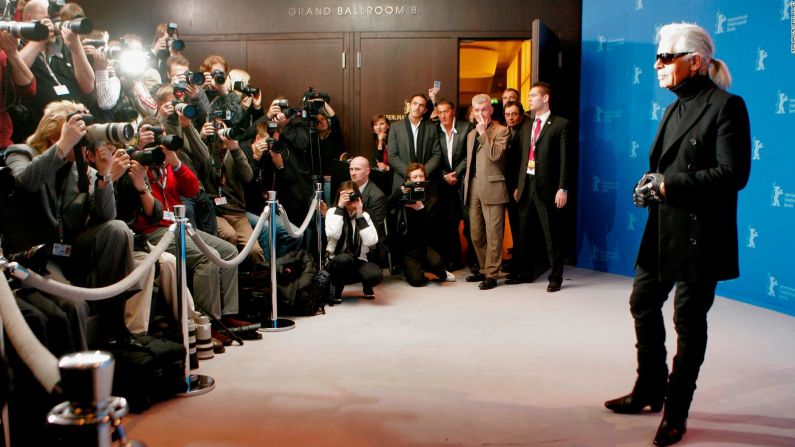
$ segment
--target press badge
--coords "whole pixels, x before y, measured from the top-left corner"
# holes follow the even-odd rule
[[[66,85],[57,85],[53,87],[56,94],[56,95],[61,96],[69,95],[71,93]]]
[[[58,243],[54,243],[52,253],[54,256],[69,257],[71,256],[71,252],[72,248],[71,245]]]
[[[175,222],[175,216],[174,212],[170,211],[163,211],[163,220],[166,220],[171,222]]]
[[[218,197],[217,196],[214,200],[215,205],[218,206],[226,205],[227,204],[227,200],[226,197],[222,196]]]

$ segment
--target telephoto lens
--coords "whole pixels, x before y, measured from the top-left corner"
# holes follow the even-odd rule
[[[243,134],[243,130],[233,127],[225,128],[218,130],[217,134],[219,137],[223,137],[229,139],[236,140],[240,138]]]
[[[183,102],[177,101],[179,100],[174,100],[173,104],[176,112],[180,113],[186,117],[186,118],[193,119],[198,115],[198,108],[194,105],[187,104]]]
[[[135,134],[135,131],[132,125],[128,123],[106,123],[104,124],[95,124],[91,125],[86,128],[86,138],[93,143],[103,142],[114,143],[130,144]]]
[[[94,119],[93,115],[85,113],[76,112],[72,112],[67,115],[66,121],[69,121],[73,116],[77,115],[81,115],[82,120],[87,126],[92,124],[94,123]]]
[[[4,21],[0,21],[0,31],[5,31],[17,38],[21,38],[32,41],[43,41],[49,39],[49,29],[44,25],[38,22],[26,22]]]
[[[89,34],[93,31],[93,22],[89,19],[84,17],[74,18],[76,19],[59,22],[54,22],[54,24],[59,33],[61,29],[68,29],[74,33],[82,35]]]

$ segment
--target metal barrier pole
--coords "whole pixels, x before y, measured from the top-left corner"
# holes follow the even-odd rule
[[[180,331],[179,331],[185,351],[185,369],[183,387],[176,395],[186,397],[204,394],[215,388],[215,382],[212,377],[198,374],[190,374],[190,368],[188,338],[187,291],[186,252],[186,228],[188,221],[185,215],[185,205],[174,205],[176,228],[176,272],[178,284],[177,289],[177,297]]]
[[[315,183],[315,199],[317,203],[316,214],[316,235],[318,255],[317,261],[318,271],[322,268],[323,257],[321,225],[321,209],[320,205],[323,198],[323,183]]]
[[[258,330],[264,332],[279,332],[289,330],[295,328],[295,322],[290,319],[278,319],[276,265],[276,218],[277,210],[276,191],[268,191],[268,205],[270,208],[269,222],[270,254],[270,264],[271,304],[271,318],[267,320],[262,320],[262,325]],[[291,225],[287,221],[284,225]]]
[[[114,431],[124,447],[142,447],[146,445],[141,442],[127,439],[120,419],[129,412],[126,398],[111,396],[113,380],[114,362],[112,355],[108,352],[100,351],[85,351],[66,355],[59,360],[59,367],[64,393],[68,400],[57,405],[48,413],[47,420],[50,425],[57,428],[62,441],[57,445],[71,445],[87,447],[109,447],[113,444],[112,437]]]

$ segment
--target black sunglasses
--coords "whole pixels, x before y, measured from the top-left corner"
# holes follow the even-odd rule
[[[660,53],[656,54],[656,60],[658,60],[664,64],[670,64],[675,60],[683,56],[694,53],[691,51],[686,52],[672,53]]]

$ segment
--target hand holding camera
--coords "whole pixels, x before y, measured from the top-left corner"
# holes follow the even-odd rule
[[[18,47],[19,43],[18,39],[13,36],[5,31],[0,31],[0,49],[4,50],[8,57],[11,58],[18,53]]]
[[[147,168],[136,160],[130,160],[130,167],[128,171],[129,176],[133,185],[137,191],[144,191],[146,187]]]
[[[657,173],[645,173],[636,184],[633,194],[633,202],[636,207],[646,207],[650,204],[664,201],[664,175]]]
[[[77,143],[81,141],[86,134],[86,125],[81,114],[74,114],[65,121],[61,129],[60,137],[56,144],[60,149],[62,158],[69,154]]]
[[[204,123],[201,129],[200,134],[201,138],[205,140],[211,136],[215,135],[216,131],[216,126],[214,122],[210,121]]]
[[[141,150],[155,142],[155,133],[152,129],[152,126],[148,124],[145,124],[139,129],[137,146],[139,150]],[[173,107],[172,112],[173,114]]]

